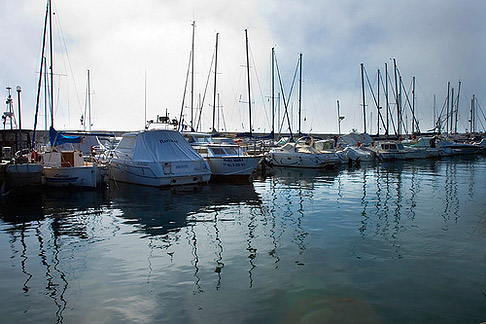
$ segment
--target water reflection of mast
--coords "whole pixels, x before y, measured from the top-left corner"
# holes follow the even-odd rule
[[[276,224],[276,215],[275,217],[276,211],[275,204],[277,200],[276,192],[275,187],[275,178],[271,177],[271,194],[272,202],[273,202],[269,211],[272,224],[271,225],[270,232],[270,236],[272,241],[273,249],[269,252],[270,256],[274,258],[275,260],[275,267],[277,270],[278,266],[278,263],[280,260],[279,256],[277,252],[278,245],[279,245],[276,238],[276,230],[275,232]]]
[[[470,175],[469,178],[468,185],[469,183],[468,191],[469,197],[472,198],[473,198],[474,189],[475,183],[475,163],[470,163],[469,166],[468,174]]]
[[[200,293],[204,292],[200,285],[199,267],[198,266],[199,260],[197,244],[197,238],[196,233],[194,227],[196,226],[194,220],[193,222],[188,228],[193,238],[189,238],[189,234],[188,237],[192,249],[191,252],[193,256],[193,258],[192,263],[194,267],[194,275],[196,279],[195,284],[197,289],[196,289],[195,293]]]
[[[303,230],[302,225],[302,220],[304,216],[303,205],[303,196],[302,189],[303,188],[299,187],[299,206],[297,211],[298,217],[297,215],[296,230],[296,243],[299,249],[299,255],[302,255],[306,248],[304,243],[305,237],[306,237],[308,233]],[[299,265],[304,265],[302,262],[297,260],[296,263]]]
[[[21,227],[20,236],[20,241],[22,246],[21,261],[21,268],[23,273],[27,275],[27,278],[23,285],[23,289],[26,294],[29,291],[28,282],[32,279],[33,275],[27,271],[26,267],[26,263],[28,259],[27,254],[27,247],[25,241],[25,231],[26,225],[22,223]]]
[[[369,218],[369,217],[366,212],[367,208],[368,202],[366,198],[367,194],[366,188],[367,184],[367,176],[366,169],[363,169],[362,182],[362,191],[361,204],[363,208],[362,213],[361,213],[363,217],[362,223],[361,221],[362,225],[360,228],[360,231],[362,234],[366,232],[366,228]]]
[[[220,234],[218,226],[218,218],[219,214],[218,210],[216,210],[214,218],[215,241],[216,243],[217,248],[216,255],[216,261],[217,265],[215,269],[216,274],[217,272],[218,278],[217,284],[216,287],[216,291],[217,289],[218,291],[221,286],[221,273],[224,266],[224,263],[222,262],[223,258],[223,247],[222,242],[220,238]]]
[[[41,258],[41,262],[46,268],[46,274],[47,284],[46,289],[49,293],[48,295],[54,302],[57,305],[55,297],[56,293],[56,286],[54,282],[53,281],[54,277],[52,273],[51,272],[51,266],[47,261],[46,250],[44,247],[44,240],[41,233],[41,229],[40,228],[41,224],[39,221],[36,228],[36,232],[39,244],[39,255]]]
[[[257,253],[257,249],[252,247],[252,241],[254,238],[254,231],[256,227],[256,225],[254,224],[256,216],[252,209],[250,209],[250,216],[248,226],[248,237],[247,241],[248,245],[247,250],[249,253],[248,257],[249,259],[250,266],[249,273],[249,287],[252,288],[253,286],[253,276],[252,272],[256,266],[255,265],[254,260],[256,257]]]
[[[401,214],[402,202],[402,183],[401,170],[397,170],[396,175],[397,180],[396,181],[396,206],[394,214],[394,231],[392,235],[393,240],[396,240],[400,229]]]
[[[376,182],[376,187],[377,187],[376,191],[376,195],[377,199],[376,200],[375,207],[376,209],[375,214],[377,217],[378,221],[382,221],[382,213],[380,213],[380,209],[382,205],[382,176],[379,172],[375,172]],[[386,212],[387,205],[385,201],[385,214]]]
[[[458,219],[459,203],[457,195],[457,183],[456,176],[457,166],[456,161],[452,161],[446,165],[445,180],[445,205],[444,210],[442,216],[446,224],[450,219],[450,214],[452,211],[455,216],[456,223]]]
[[[418,168],[412,168],[411,174],[411,178],[410,183],[411,183],[410,190],[411,194],[410,201],[410,211],[411,217],[409,218],[413,221],[415,218],[415,208],[416,204],[415,197],[417,193],[416,186],[416,176]]]
[[[53,256],[55,261],[53,269],[58,273],[64,285],[61,290],[59,297],[60,302],[55,298],[55,303],[58,308],[56,312],[57,319],[57,323],[63,323],[63,318],[62,314],[66,307],[67,303],[64,297],[66,291],[68,286],[68,283],[65,275],[60,268],[60,260],[59,256],[60,250],[60,246],[58,241],[59,237],[59,232],[58,230],[60,226],[59,219],[55,217],[51,225],[52,226],[54,241],[53,240],[54,246],[54,252]],[[53,290],[56,291],[56,289]]]

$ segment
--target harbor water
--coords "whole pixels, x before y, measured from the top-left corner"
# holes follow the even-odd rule
[[[5,197],[1,205],[0,232],[0,323],[480,323],[486,321],[486,156],[374,164],[329,170],[271,169],[250,183],[211,183],[207,185],[162,189],[114,183],[105,191],[50,191],[28,198]]]

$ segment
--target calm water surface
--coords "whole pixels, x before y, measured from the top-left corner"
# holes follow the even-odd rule
[[[486,157],[384,164],[329,171],[274,169],[265,177],[248,184],[216,184],[167,190],[119,184],[104,192],[49,192],[26,201],[5,201],[1,206],[0,233],[0,323],[372,323],[478,323],[486,321]]]

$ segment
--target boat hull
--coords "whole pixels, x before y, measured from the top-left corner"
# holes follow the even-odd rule
[[[202,161],[174,162],[167,162],[163,163],[153,162],[131,162],[115,159],[110,162],[109,172],[108,172],[110,180],[149,186],[159,187],[168,186],[193,184],[204,183],[210,181],[211,173],[206,163]]]
[[[340,163],[339,158],[335,154],[331,153],[292,153],[270,152],[267,158],[268,163],[273,166],[289,167],[312,168],[324,168],[333,167]]]
[[[72,186],[77,187],[96,188],[101,185],[103,178],[103,171],[98,166],[94,164],[90,166],[68,167],[44,167],[43,171],[45,183],[47,186],[56,187],[70,187]]]
[[[43,168],[41,165],[33,163],[25,163],[21,164],[11,164],[6,167],[6,171],[5,192],[26,193],[31,193],[39,191],[41,187],[42,183],[42,174]]]
[[[252,156],[242,156],[240,157],[209,157],[205,158],[209,165],[211,170],[211,174],[217,176],[250,176],[257,166],[261,158]]]

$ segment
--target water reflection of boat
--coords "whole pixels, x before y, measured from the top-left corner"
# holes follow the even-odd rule
[[[332,169],[311,169],[301,168],[279,167],[272,167],[267,169],[266,170],[266,176],[271,176],[276,178],[286,184],[312,185],[317,182],[332,183],[338,174],[340,170],[336,168]]]
[[[97,191],[90,190],[70,191],[49,190],[42,195],[44,211],[43,211],[45,215],[71,215],[74,213],[82,214],[88,212],[95,212],[99,213],[102,207],[106,202],[106,191],[99,190]]]
[[[151,236],[163,235],[171,231],[178,230],[186,226],[192,221],[201,220],[201,215],[194,215],[200,212],[208,212],[210,208],[219,210],[225,206],[232,205],[243,202],[249,204],[256,204],[261,201],[252,184],[235,184],[217,183],[203,186],[199,185],[168,188],[158,188],[119,183],[110,190],[110,199],[113,203],[112,208],[119,208],[122,212],[121,217],[129,220],[135,227]]]
[[[0,215],[3,220],[8,223],[16,224],[23,223],[27,223],[40,220],[44,218],[44,215],[42,209],[42,198],[40,194],[31,194],[27,195],[9,195],[3,198],[0,207]]]
[[[8,225],[8,232],[11,237],[10,241],[11,251],[10,262],[19,268],[21,273],[15,275],[19,279],[24,278],[21,288],[26,297],[32,298],[33,296],[40,295],[48,297],[52,302],[44,304],[34,297],[33,302],[28,302],[29,317],[36,318],[42,314],[43,321],[62,323],[64,318],[63,314],[66,309],[69,283],[72,278],[69,272],[65,272],[68,267],[66,257],[74,249],[66,242],[74,242],[70,238],[75,238],[75,242],[91,238],[96,235],[93,231],[93,225],[96,221],[91,214],[99,212],[103,199],[102,193],[94,191],[65,192],[57,191],[48,191],[41,195],[23,196],[12,195],[3,200],[1,206],[1,217],[3,222]],[[26,317],[19,317],[18,320],[10,318],[13,322],[24,322]],[[77,262],[83,263],[83,260],[77,257]]]

